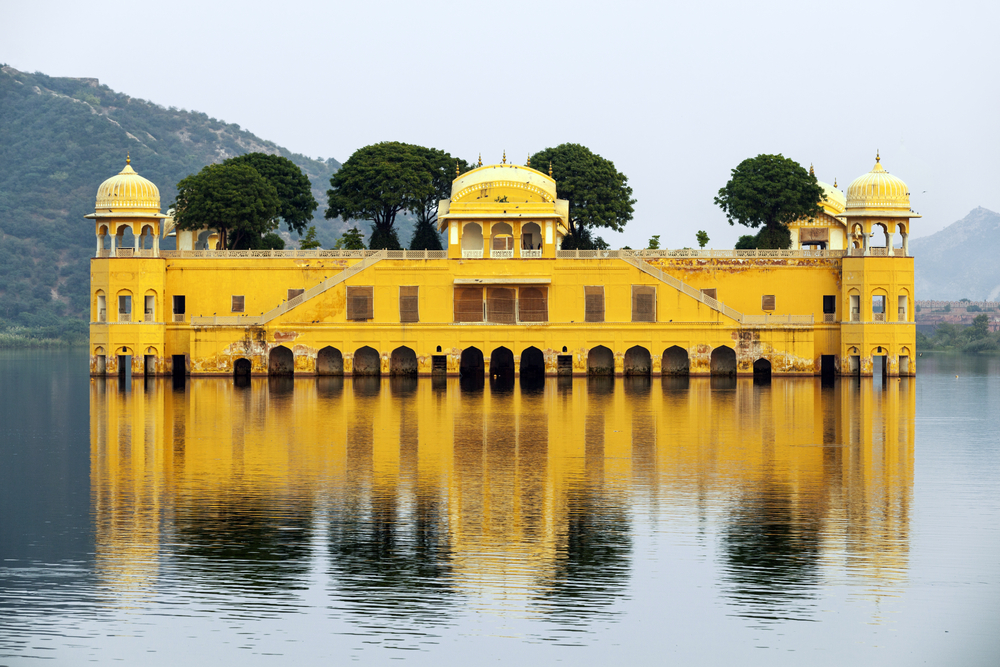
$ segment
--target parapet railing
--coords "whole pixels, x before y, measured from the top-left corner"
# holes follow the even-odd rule
[[[213,258],[250,259],[263,258],[324,258],[347,259],[361,259],[374,256],[383,251],[377,250],[310,250],[293,249],[289,250],[160,250],[160,257],[176,259]],[[390,251],[394,252],[403,252],[424,253],[429,251]]]
[[[804,325],[810,325],[814,323],[814,317],[812,314],[806,315],[794,315],[790,314],[784,315],[775,315],[766,314],[762,315],[744,315],[742,321],[743,325],[762,325],[781,324]]]
[[[426,252],[424,251],[395,251],[380,250],[376,251],[352,251],[370,253],[361,260],[335,275],[306,290],[302,293],[284,302],[275,308],[258,316],[191,316],[190,321],[192,326],[239,326],[262,325],[267,323],[308,300],[328,290],[360,272],[387,258],[389,252]]]
[[[646,259],[663,258],[822,258],[836,258],[848,256],[849,250],[811,250],[807,249],[787,250],[768,249],[758,250],[728,249],[663,249],[655,250],[642,249],[638,250],[557,250],[556,258],[573,259],[592,259],[637,257]]]

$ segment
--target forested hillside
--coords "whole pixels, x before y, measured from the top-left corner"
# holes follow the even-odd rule
[[[122,169],[127,151],[137,172],[158,185],[164,210],[173,201],[177,181],[211,163],[248,152],[260,151],[289,157],[310,178],[319,207],[315,221],[321,242],[329,247],[344,227],[323,219],[330,176],[341,165],[333,159],[321,161],[294,154],[231,123],[226,123],[199,112],[167,108],[114,91],[94,79],[58,78],[1,67],[0,72],[0,346],[12,340],[12,330],[18,337],[67,339],[85,337],[88,304],[89,262],[95,245],[93,224],[82,217],[92,212],[97,189],[102,181]]]

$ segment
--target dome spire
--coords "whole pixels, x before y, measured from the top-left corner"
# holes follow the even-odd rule
[[[553,175],[552,163],[550,159],[549,166],[549,173],[550,179]]]
[[[127,155],[126,160],[127,165],[130,165],[130,152],[127,151]]]
[[[811,162],[809,172],[811,176],[815,176],[814,168],[812,163]]]
[[[503,153],[502,164],[506,164],[506,154],[504,149]]]
[[[835,176],[834,187],[835,188],[837,188],[837,180]]]
[[[880,161],[880,152],[877,148],[876,162],[879,163]]]
[[[530,168],[531,164],[530,159],[530,154],[527,158],[526,166]]]
[[[455,164],[456,172],[456,177],[457,179],[460,175],[459,167],[459,163],[457,159]]]
[[[483,166],[482,163],[481,154],[480,152],[478,159],[478,167],[482,167]]]

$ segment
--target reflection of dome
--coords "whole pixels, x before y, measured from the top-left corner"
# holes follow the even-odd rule
[[[901,212],[910,213],[909,189],[902,180],[890,174],[881,166],[879,157],[877,157],[875,166],[870,172],[859,177],[852,182],[848,188],[847,193],[846,214],[859,214],[864,211]]]
[[[821,204],[826,212],[835,217],[843,213],[846,207],[846,199],[844,194],[837,188],[827,183],[818,180],[817,182],[823,190],[826,198]]]
[[[96,201],[96,210],[101,211],[109,209],[116,212],[134,211],[148,213],[159,213],[160,207],[160,195],[157,187],[150,181],[142,177],[133,170],[130,165],[130,158],[124,169],[116,175],[103,182],[98,190]]]

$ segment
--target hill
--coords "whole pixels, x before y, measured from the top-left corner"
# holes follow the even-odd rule
[[[995,259],[1000,247],[1000,214],[980,207],[971,211],[966,217],[931,235],[910,240],[909,247],[916,263],[915,288],[916,296],[923,300],[956,300],[967,298],[976,301],[995,301],[1000,295],[1000,263]]]
[[[2,67],[0,71],[0,347],[14,339],[6,331],[37,340],[86,337],[88,310],[89,262],[95,245],[93,225],[82,217],[92,212],[97,188],[103,180],[121,170],[126,152],[131,153],[133,168],[158,185],[164,210],[173,200],[177,181],[209,164],[236,155],[257,151],[278,154],[295,162],[310,179],[319,207],[315,221],[322,244],[328,248],[347,226],[322,219],[330,177],[341,165],[335,160],[320,161],[296,154],[240,128],[198,112],[165,107],[113,91],[95,79],[54,77]],[[297,235],[285,241],[295,243]]]

